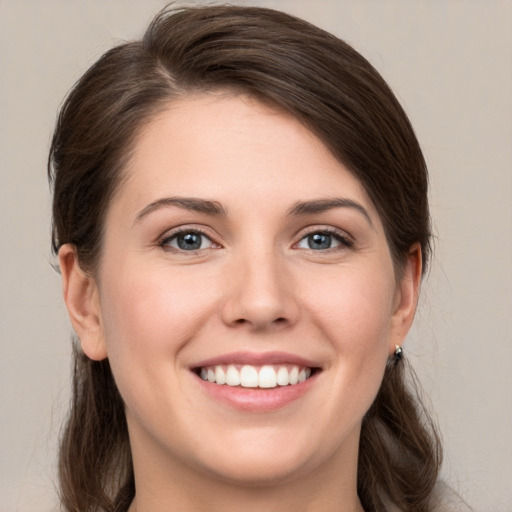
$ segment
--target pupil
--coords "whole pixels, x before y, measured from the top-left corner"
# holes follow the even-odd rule
[[[189,233],[178,236],[177,242],[180,249],[187,250],[195,250],[201,248],[201,235],[194,233]]]
[[[331,244],[331,236],[327,234],[317,233],[310,236],[308,240],[308,244],[310,249],[326,249],[330,248]]]

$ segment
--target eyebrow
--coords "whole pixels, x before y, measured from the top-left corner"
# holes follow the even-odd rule
[[[337,208],[351,208],[361,213],[365,217],[369,224],[373,227],[373,222],[367,210],[360,204],[350,199],[344,198],[330,198],[326,199],[320,199],[308,201],[300,201],[294,204],[287,213],[287,215],[296,216],[320,213]]]
[[[136,216],[135,222],[137,222],[152,212],[164,207],[175,206],[188,210],[216,216],[226,216],[227,212],[219,202],[196,198],[169,197],[157,200],[144,207]],[[299,216],[320,213],[337,208],[351,208],[361,213],[373,228],[373,223],[370,216],[365,208],[360,204],[350,199],[344,198],[330,198],[296,202],[287,212],[287,216]]]
[[[170,197],[157,200],[149,204],[138,213],[135,220],[136,223],[152,212],[165,207],[176,206],[187,210],[218,216],[226,216],[226,211],[219,202],[195,198]]]

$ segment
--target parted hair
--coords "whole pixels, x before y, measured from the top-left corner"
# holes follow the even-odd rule
[[[171,102],[188,95],[219,90],[249,95],[295,117],[320,138],[333,155],[360,180],[380,214],[398,278],[412,244],[420,243],[424,273],[429,261],[431,232],[428,202],[428,174],[422,152],[407,116],[384,80],[366,59],[339,38],[288,14],[265,8],[218,5],[205,7],[167,8],[155,17],[141,40],[124,43],[106,52],[74,86],[61,108],[50,149],[48,171],[53,191],[52,249],[56,253],[63,244],[74,244],[81,267],[93,276],[101,260],[103,229],[107,211],[120,185],[136,139],[142,128]],[[93,362],[81,351],[78,340],[74,339],[72,405],[62,433],[59,460],[59,476],[62,507],[66,512],[125,512],[134,496],[135,484],[123,400],[119,393],[107,359]],[[407,361],[392,357],[388,363],[378,395],[363,419],[358,460],[358,495],[366,512],[386,510],[393,506],[402,511],[426,512],[432,510],[431,498],[441,462],[441,448],[436,430],[407,372]]]

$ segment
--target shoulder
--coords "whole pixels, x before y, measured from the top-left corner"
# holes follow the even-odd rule
[[[432,497],[432,512],[474,512],[472,508],[463,500],[463,498],[443,481],[439,481],[436,485]]]

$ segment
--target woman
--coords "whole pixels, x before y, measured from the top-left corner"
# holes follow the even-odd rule
[[[217,6],[161,12],[140,41],[123,44],[107,52],[80,80],[63,105],[52,143],[48,170],[54,189],[53,248],[59,258],[65,300],[76,335],[73,403],[61,444],[60,475],[63,506],[70,511],[109,510],[137,512],[216,510],[430,511],[441,505],[436,483],[441,457],[439,441],[428,416],[405,382],[402,343],[413,321],[420,285],[431,252],[426,164],[408,119],[385,82],[365,59],[339,39],[296,18],[268,9]]]

